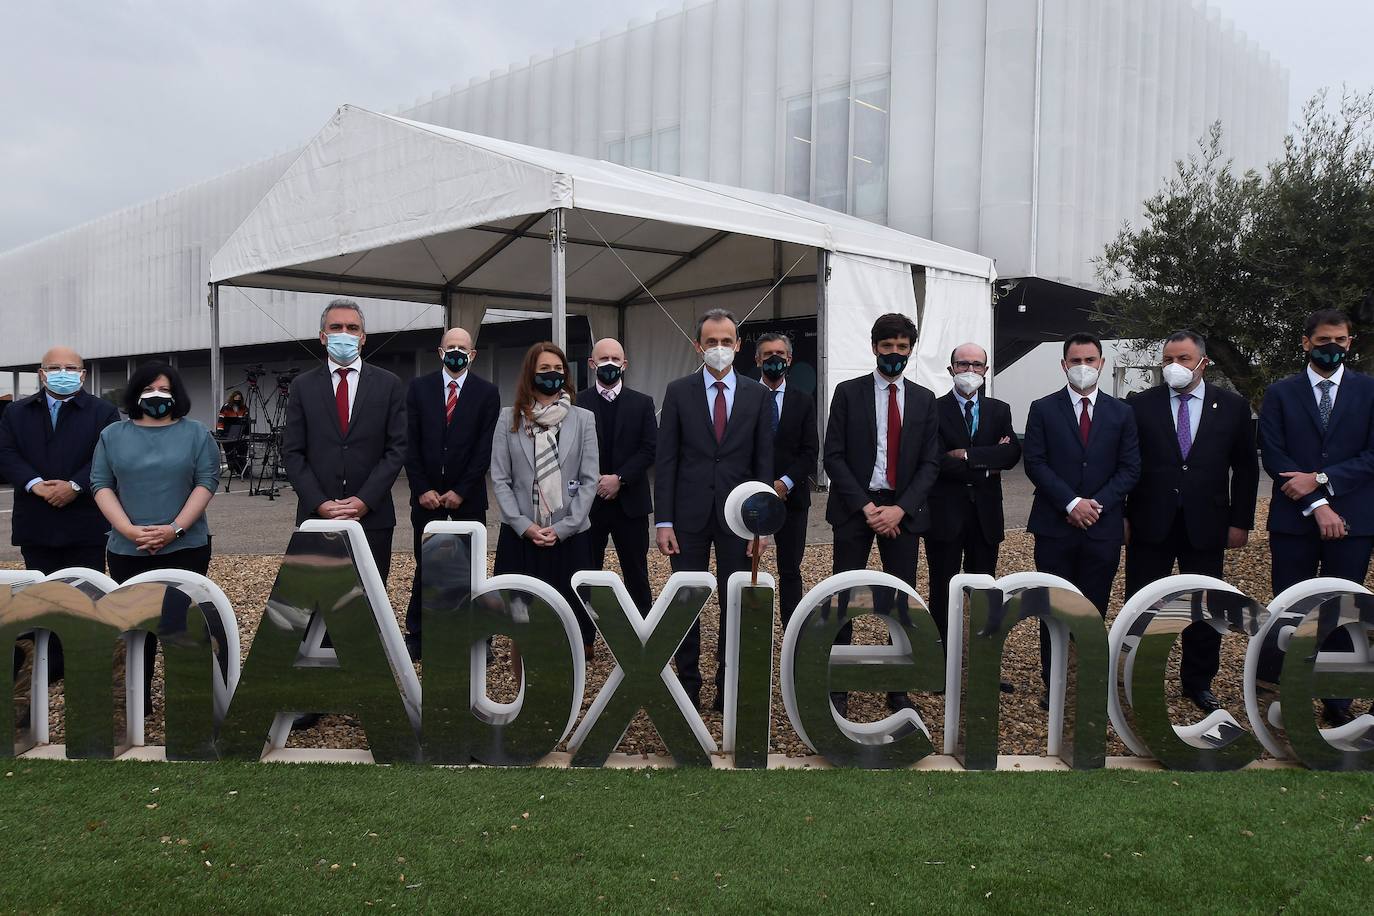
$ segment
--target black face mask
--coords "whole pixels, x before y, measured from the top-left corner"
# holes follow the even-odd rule
[[[621,379],[624,370],[622,366],[612,363],[605,363],[597,366],[595,372],[598,379],[602,384],[608,387],[614,386]]]
[[[876,361],[878,370],[888,378],[896,378],[904,372],[909,360],[909,354],[890,353],[888,354],[878,354]]]
[[[534,386],[539,392],[548,395],[554,394],[563,388],[565,380],[565,374],[560,371],[548,371],[546,372],[536,372],[533,377]]]
[[[777,381],[785,377],[789,369],[789,366],[784,358],[779,356],[776,356],[765,359],[761,365],[762,374],[772,381]]]
[[[171,413],[175,404],[174,399],[169,397],[143,397],[138,401],[138,405],[144,416],[150,419],[162,419],[168,417]]]
[[[1308,355],[1312,364],[1320,369],[1333,370],[1340,366],[1347,353],[1347,349],[1334,342],[1330,342],[1319,346],[1315,346],[1310,350]]]
[[[442,356],[442,360],[445,367],[455,374],[462,372],[468,366],[470,358],[468,354],[464,351],[458,349],[445,351]]]

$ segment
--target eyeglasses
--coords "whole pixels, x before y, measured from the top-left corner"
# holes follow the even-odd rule
[[[79,365],[42,365],[38,368],[46,372],[52,372],[64,370],[68,371],[77,372],[84,371],[84,367]]]
[[[953,362],[953,367],[957,369],[966,371],[971,370],[976,370],[986,368],[986,363],[982,361],[974,361],[962,360]]]

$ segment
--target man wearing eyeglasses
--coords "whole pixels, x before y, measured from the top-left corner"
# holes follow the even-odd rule
[[[1000,544],[1004,538],[1003,498],[1000,474],[1018,464],[1022,450],[1012,429],[1011,409],[1006,402],[986,396],[982,391],[989,369],[986,349],[975,343],[965,343],[953,350],[948,370],[953,380],[953,390],[937,399],[940,448],[940,472],[929,497],[932,525],[925,535],[930,577],[931,609],[944,645],[947,641],[950,578],[960,572],[995,574]]]

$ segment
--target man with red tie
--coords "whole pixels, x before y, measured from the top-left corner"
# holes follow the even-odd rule
[[[871,343],[876,362],[876,371],[838,384],[832,399],[823,448],[824,466],[832,484],[826,514],[834,532],[833,573],[866,568],[876,537],[883,570],[916,587],[919,537],[931,524],[927,500],[939,473],[938,415],[934,393],[903,378],[916,341],[916,327],[908,316],[891,312],[878,318],[871,329]],[[905,693],[891,693],[887,705],[894,711],[913,705]],[[847,713],[847,697],[838,694],[831,698],[840,714]],[[849,641],[848,627],[839,636],[840,643]]]

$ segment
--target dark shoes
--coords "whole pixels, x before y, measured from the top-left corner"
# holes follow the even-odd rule
[[[1043,710],[1048,711],[1050,707],[1050,695],[1048,689],[1047,689],[1042,692],[1041,698],[1038,703],[1039,707]]]
[[[1014,686],[1010,682],[1002,681],[999,684],[1000,693],[1011,694],[1015,692]]]
[[[1221,708],[1221,705],[1211,690],[1206,688],[1195,690],[1184,689],[1183,695],[1203,712],[1209,714]]]
[[[906,693],[896,692],[892,692],[887,694],[887,706],[890,712],[896,712],[906,709],[915,711],[917,708]]]
[[[841,718],[847,718],[847,693],[832,693],[830,696],[831,703],[835,710]]]
[[[321,719],[321,715],[317,713],[301,714],[295,718],[292,726],[293,730],[307,730],[317,725]]]
[[[421,640],[419,635],[415,635],[407,634],[404,638],[406,648],[412,662],[418,662],[422,660]]]
[[[1337,727],[1345,725],[1353,721],[1356,717],[1348,703],[1335,703],[1323,700],[1321,718],[1322,724],[1327,727]]]

